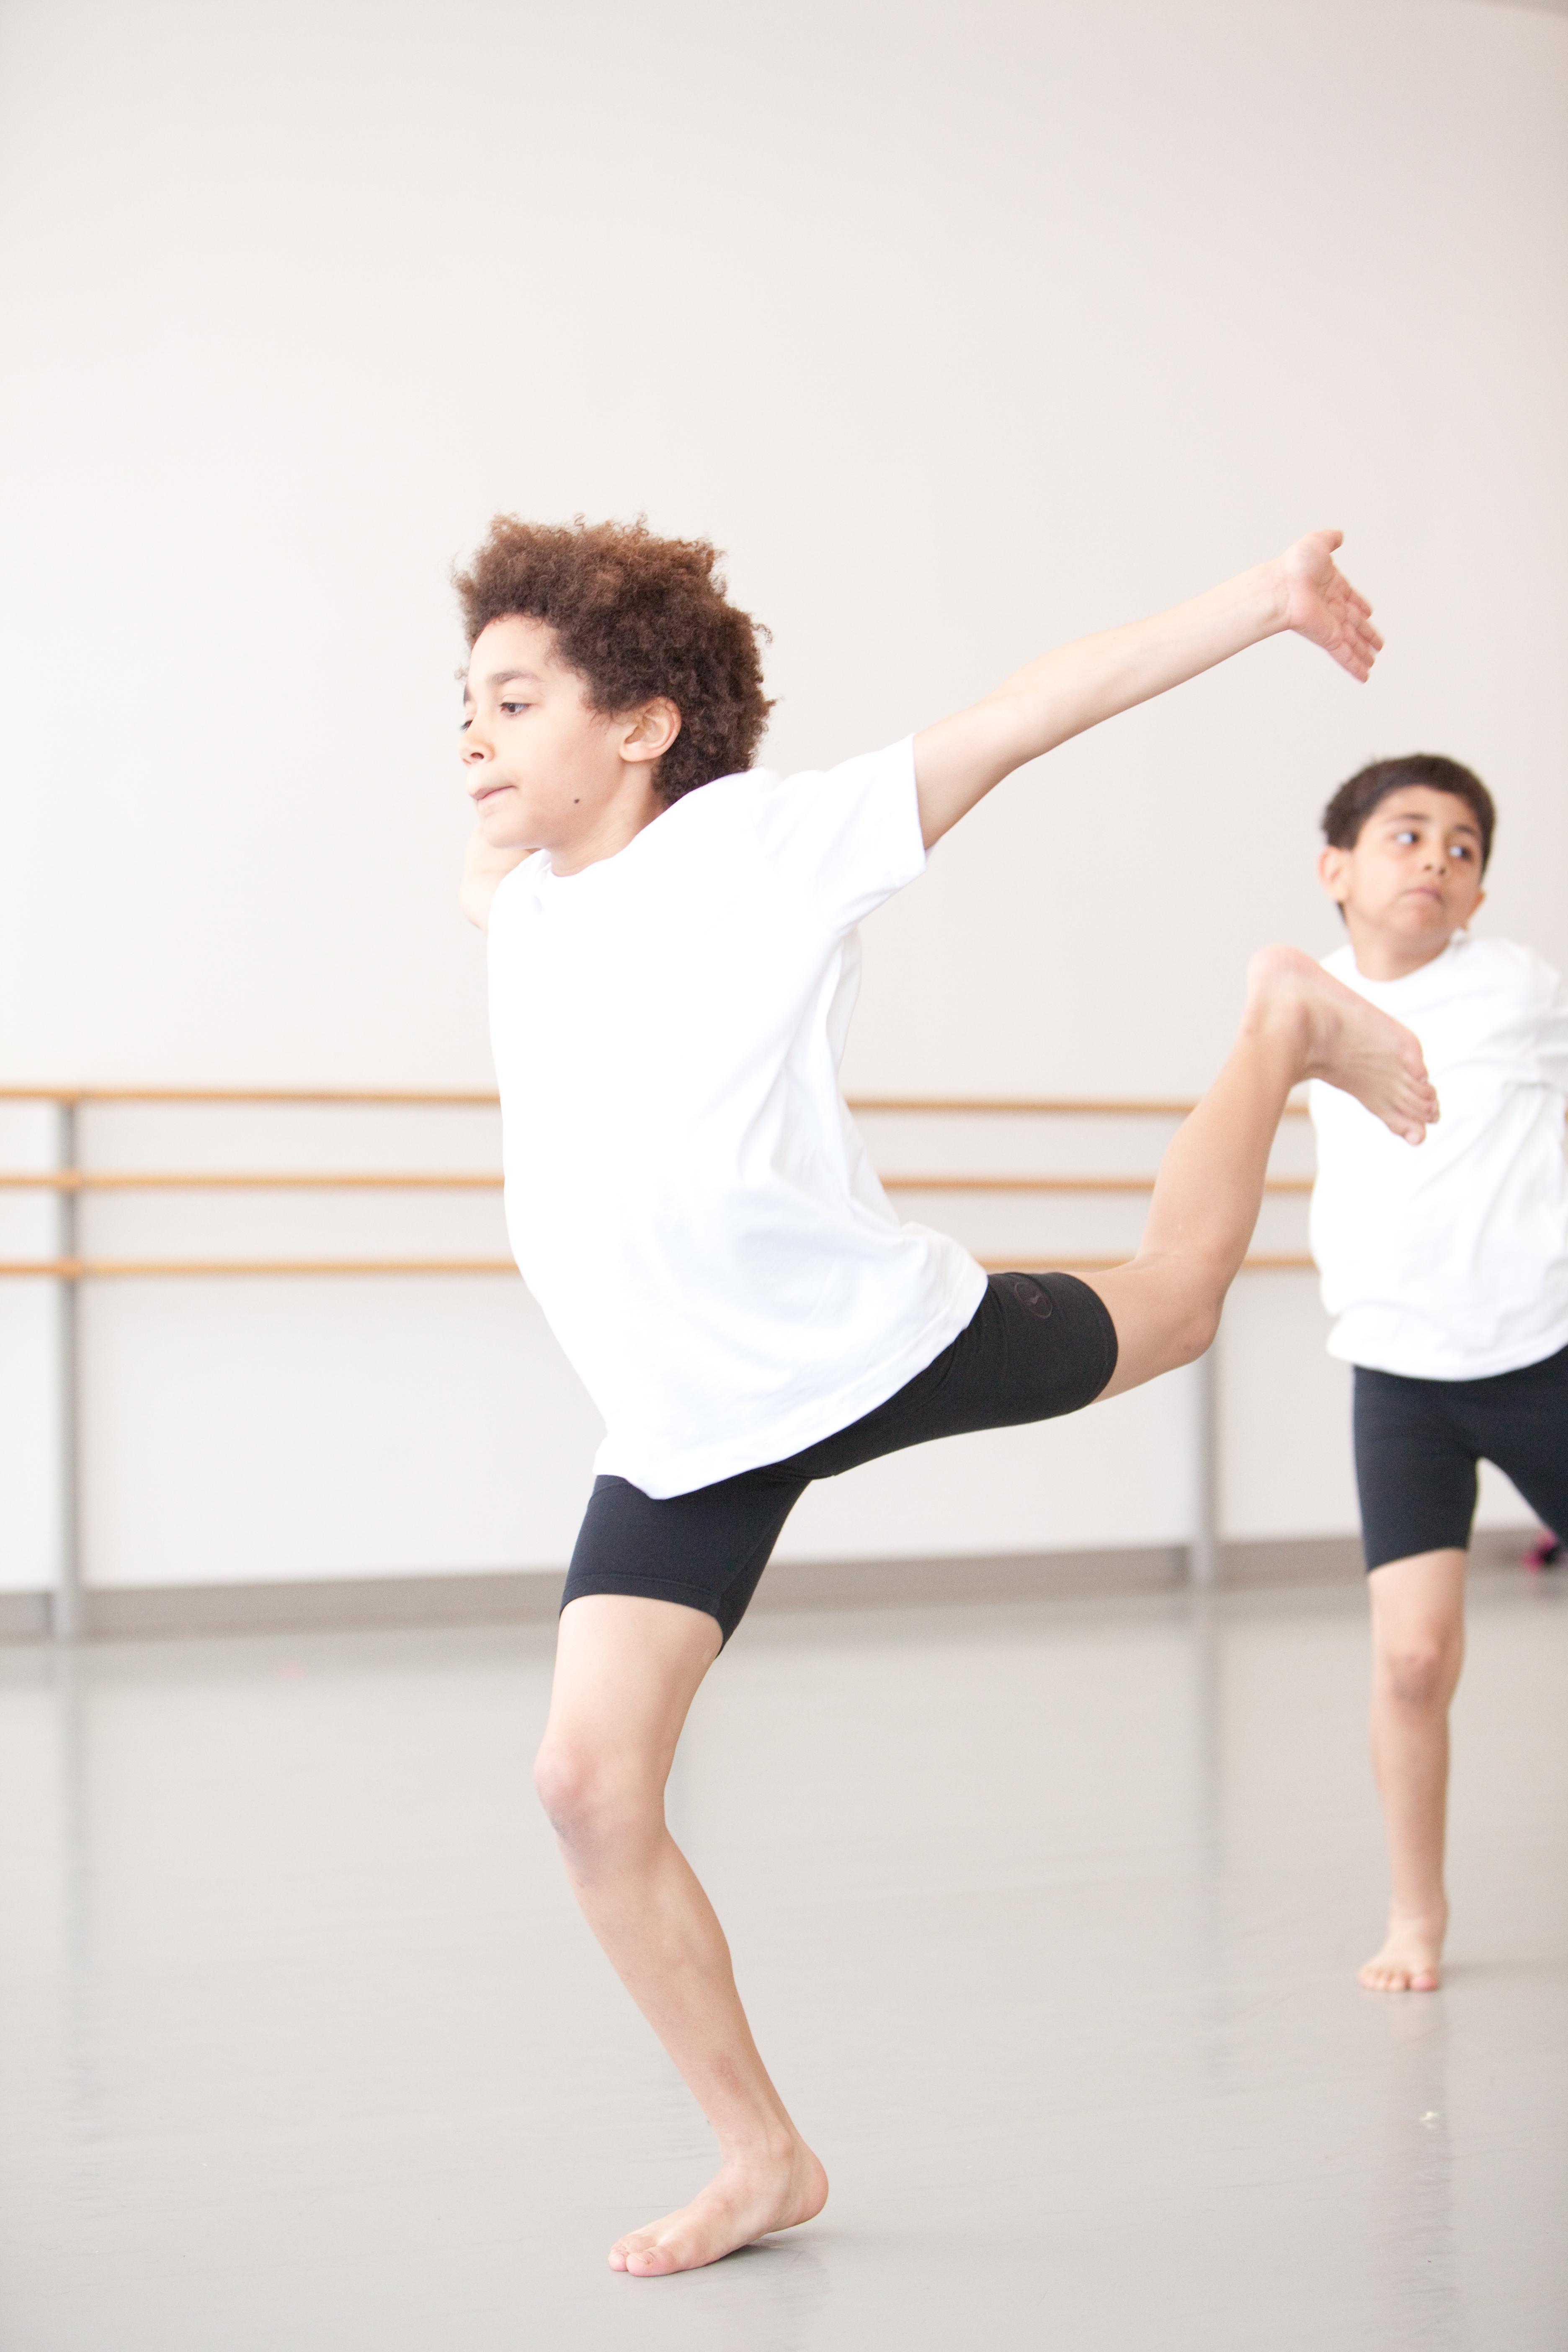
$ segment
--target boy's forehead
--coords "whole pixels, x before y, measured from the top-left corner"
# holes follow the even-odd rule
[[[1466,830],[1479,841],[1481,836],[1479,824],[1468,803],[1461,797],[1426,784],[1400,787],[1377,805],[1373,816],[1385,824],[1414,818],[1434,820],[1447,831]]]
[[[554,634],[546,624],[525,615],[506,615],[489,623],[474,642],[466,675],[470,688],[516,677],[531,677],[541,680],[559,665],[555,657]]]

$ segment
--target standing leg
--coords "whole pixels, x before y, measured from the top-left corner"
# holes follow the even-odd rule
[[[1386,1562],[1370,1574],[1373,1660],[1371,1731],[1373,1761],[1384,1813],[1391,1867],[1391,1896],[1387,1939],[1359,1972],[1362,1984],[1378,1991],[1436,1990],[1448,1909],[1443,1878],[1449,1748],[1448,1714],[1463,1661],[1465,1551],[1444,1549]]]
[[[825,2169],[798,2134],[760,2058],[736,1989],[726,1939],[704,1892],[666,1826],[663,1791],[690,1701],[720,1647],[720,1624],[697,1607],[623,1593],[586,1592],[563,1611],[550,1718],[536,1766],[536,1784],[557,1832],[574,1890],[600,1944],[698,2100],[721,2145],[721,2170],[690,2205],[619,2240],[608,2257],[613,2267],[647,2277],[703,2265],[768,2232],[812,2219],[826,2200]]]
[[[1118,1336],[1118,1367],[1104,1394],[1119,1393],[1203,1354],[1214,1337],[1226,1294],[1245,1255],[1259,1211],[1269,1151],[1289,1093],[1301,1080],[1316,1076],[1348,1091],[1409,1142],[1418,1144],[1438,1110],[1415,1036],[1291,948],[1260,950],[1249,967],[1247,999],[1237,1044],[1220,1074],[1173,1139],[1161,1168],[1139,1252],[1127,1265],[1085,1277],[1109,1307]]]
[[[1496,1460],[1549,1525],[1568,1517],[1568,1349],[1543,1361],[1489,1378],[1449,1383],[1414,1381],[1357,1369],[1355,1390],[1355,1459],[1369,1557],[1373,1650],[1371,1748],[1384,1811],[1392,1872],[1390,1919],[1385,1943],[1360,1971],[1361,1982],[1374,1990],[1430,1990],[1437,1985],[1448,1911],[1443,1879],[1449,1748],[1448,1712],[1462,1664],[1465,1550],[1476,1504],[1476,1465],[1481,1456]]]

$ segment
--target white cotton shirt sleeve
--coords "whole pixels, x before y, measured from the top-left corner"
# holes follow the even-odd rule
[[[787,779],[764,771],[719,779],[682,797],[615,856],[563,877],[540,856],[515,868],[494,895],[489,948],[492,1042],[501,1097],[508,1226],[520,1267],[606,1424],[596,1466],[658,1496],[681,1493],[795,1453],[871,1411],[931,1361],[970,1320],[984,1291],[984,1274],[951,1237],[898,1219],[870,1167],[838,1087],[839,1064],[859,982],[858,920],[924,865],[910,742],[833,768]]]
[[[755,801],[755,822],[764,856],[806,898],[825,926],[836,934],[849,930],[922,870],[926,859],[916,789],[911,738],[886,751],[858,757],[826,772],[810,772],[784,778],[762,772]]]
[[[1365,980],[1348,947],[1325,960],[1325,970],[1417,1034],[1443,1112],[1422,1145],[1412,1150],[1347,1094],[1316,1081],[1310,1091],[1319,1160],[1310,1213],[1310,1242],[1332,1324],[1329,1351],[1350,1362],[1419,1379],[1482,1379],[1542,1360],[1568,1343],[1568,1171],[1564,1159],[1564,1096],[1568,1089],[1568,1001],[1558,975],[1528,948],[1459,932],[1429,965],[1393,983]]]

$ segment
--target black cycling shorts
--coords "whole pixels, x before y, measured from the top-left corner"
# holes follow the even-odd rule
[[[1490,1377],[1467,1381],[1426,1380],[1356,1367],[1354,1383],[1354,1451],[1367,1570],[1440,1549],[1468,1549],[1476,1502],[1478,1461],[1488,1459],[1503,1471],[1550,1531],[1568,1534],[1568,1347],[1541,1362]]]
[[[630,1594],[682,1603],[715,1617],[727,1642],[748,1605],[790,1512],[807,1485],[894,1451],[945,1436],[1044,1420],[1078,1411],[1100,1394],[1116,1369],[1117,1339],[1110,1312],[1091,1287],[1068,1274],[994,1274],[972,1321],[949,1346],[892,1397],[845,1428],[789,1457],[671,1497],[655,1498],[616,1475],[596,1477],[571,1562],[561,1605],[590,1593]]]

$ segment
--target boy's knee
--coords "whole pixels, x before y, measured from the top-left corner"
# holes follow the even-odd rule
[[[1417,1708],[1427,1707],[1446,1698],[1452,1670],[1451,1646],[1438,1635],[1415,1635],[1392,1643],[1382,1654],[1382,1668],[1391,1696],[1401,1705]]]
[[[547,1738],[536,1756],[533,1777],[536,1793],[556,1832],[564,1838],[582,1829],[602,1806],[602,1773],[591,1751],[574,1741]]]
[[[646,1810],[639,1790],[592,1744],[574,1738],[546,1738],[535,1760],[534,1787],[547,1816],[562,1843],[584,1851],[623,1838]]]

